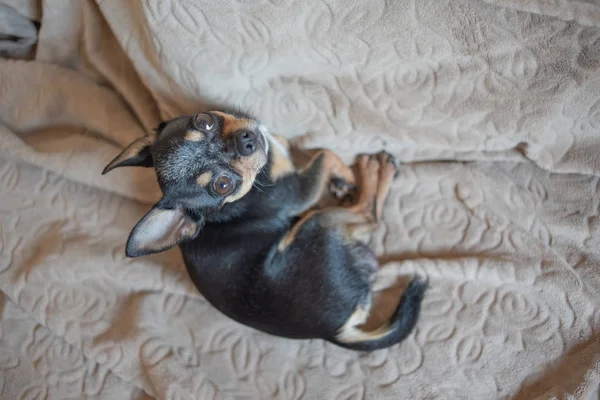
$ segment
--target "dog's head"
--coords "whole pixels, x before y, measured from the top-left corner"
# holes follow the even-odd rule
[[[269,143],[267,131],[255,120],[244,115],[213,111],[189,116],[181,116],[160,124],[155,133],[136,140],[105,167],[103,175],[117,167],[130,166],[154,167],[164,197],[134,226],[127,243],[126,254],[131,258],[164,251],[182,242],[196,237],[208,216],[217,212],[227,203],[233,202],[243,197],[251,190],[257,176],[268,162]]]

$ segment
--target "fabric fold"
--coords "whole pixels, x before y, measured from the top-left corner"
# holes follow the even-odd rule
[[[431,398],[473,399],[596,398],[599,388],[600,280],[597,267],[600,260],[600,30],[594,1],[431,0],[392,2],[383,0],[294,2],[289,0],[143,1],[0,0],[0,47],[36,45],[33,60],[0,59],[0,398],[194,399]],[[318,340],[294,341],[262,334],[227,319],[207,303],[190,282],[178,250],[139,259],[126,259],[123,249],[132,227],[161,195],[152,169],[122,167],[102,177],[101,170],[122,148],[169,117],[197,111],[212,104],[236,105],[257,115],[273,130],[307,147],[331,147],[350,163],[356,153],[389,150],[403,163],[384,210],[384,222],[371,241],[383,264],[377,284],[380,312],[394,308],[400,295],[396,280],[417,273],[431,278],[418,327],[403,344],[370,354],[351,353]],[[40,31],[34,34],[32,21],[41,21]]]

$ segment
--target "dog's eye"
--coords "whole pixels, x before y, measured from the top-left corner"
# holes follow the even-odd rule
[[[211,114],[204,113],[199,113],[194,116],[193,121],[194,128],[199,130],[208,131],[212,130],[215,126],[215,121]]]
[[[214,185],[214,189],[216,193],[222,196],[224,196],[228,194],[232,191],[233,187],[232,183],[230,178],[224,175],[223,175],[216,179]]]

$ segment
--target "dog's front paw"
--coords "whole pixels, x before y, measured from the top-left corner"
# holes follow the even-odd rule
[[[329,185],[329,192],[338,199],[345,199],[352,196],[356,190],[356,186],[351,183],[347,182],[344,178],[336,176],[331,178]]]

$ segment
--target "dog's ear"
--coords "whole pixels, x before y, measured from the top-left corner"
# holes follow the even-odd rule
[[[127,147],[104,168],[102,175],[103,175],[115,168],[126,166],[130,166],[153,167],[153,160],[150,151],[152,145],[156,139],[156,135],[152,135],[147,135],[136,140]]]
[[[184,214],[183,210],[179,208],[171,209],[162,208],[160,201],[139,221],[133,229],[128,239],[126,247],[126,255],[131,258],[148,255],[168,250],[184,241],[195,238],[204,224],[204,218],[198,221],[193,220]]]

